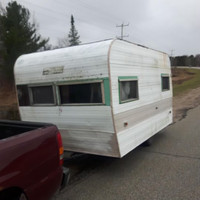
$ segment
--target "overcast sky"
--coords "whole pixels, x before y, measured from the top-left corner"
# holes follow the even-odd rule
[[[73,14],[75,19],[75,25],[79,33],[81,42],[85,43],[102,40],[119,36],[121,29],[115,26],[125,23],[130,25],[124,28],[124,35],[129,35],[129,37],[123,38],[132,42],[141,44],[171,54],[171,50],[174,50],[172,55],[195,55],[200,53],[200,0],[116,0],[33,0],[17,0],[17,2],[29,9],[33,20],[34,17],[39,26],[38,32],[44,37],[49,37],[51,44],[56,45],[59,38],[67,37],[70,27],[70,15]],[[0,0],[5,8],[9,0]]]

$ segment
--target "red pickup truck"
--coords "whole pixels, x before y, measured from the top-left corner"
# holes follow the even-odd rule
[[[52,197],[53,194],[65,183],[68,176],[68,169],[63,170],[63,149],[61,136],[56,126],[51,124],[9,121],[0,121],[0,200],[46,200]]]

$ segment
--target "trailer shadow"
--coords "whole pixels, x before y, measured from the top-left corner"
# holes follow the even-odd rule
[[[94,173],[96,171],[105,167],[106,166],[110,165],[114,160],[117,160],[117,158],[113,158],[101,156],[85,154],[76,154],[71,157],[69,159],[69,157],[64,159],[64,166],[70,169],[70,179],[69,184],[73,184],[77,182],[82,180],[84,178],[88,177]]]
[[[151,145],[148,145],[142,144],[130,152],[124,157],[122,159],[118,158],[114,158],[101,156],[85,154],[74,154],[73,156],[69,157],[65,157],[64,162],[64,166],[70,169],[70,178],[69,185],[74,184],[83,180],[89,177],[96,172],[105,168],[109,168],[109,166],[115,164],[115,165],[120,163],[121,162],[126,162],[126,161],[131,159],[135,159],[135,162],[138,162],[136,158],[138,153],[141,152],[146,153],[161,143],[166,139],[166,133],[165,131],[161,131],[152,138]]]

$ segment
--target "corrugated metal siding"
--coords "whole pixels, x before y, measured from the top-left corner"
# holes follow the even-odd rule
[[[60,129],[75,130],[83,130],[94,131],[99,132],[97,131],[105,132],[114,133],[113,126],[112,127],[111,108],[108,106],[54,106],[50,107],[46,106],[47,107],[21,107],[20,109],[22,117],[23,120],[34,121],[39,121],[55,123]]]
[[[50,122],[56,124],[60,130],[63,138],[63,143],[65,150],[111,156],[119,157],[119,150],[117,144],[117,140],[114,132],[113,123],[111,112],[110,102],[108,102],[107,106],[102,105],[98,106],[44,106],[20,107],[20,113],[23,120],[43,122]],[[45,82],[54,83],[73,81],[81,82],[81,80],[96,79],[102,78],[109,81],[108,74],[108,52],[110,44],[112,40],[102,42],[72,47],[21,56],[17,61],[15,65],[15,74],[16,84],[28,84],[47,83]],[[43,75],[43,70],[47,68],[56,67],[60,67],[64,65],[64,72],[59,74]],[[109,82],[107,84],[109,87]]]
[[[168,98],[163,100],[155,102],[156,103],[146,105],[141,107],[123,112],[119,113],[115,115],[116,129],[117,133],[128,129],[150,118],[157,115],[158,114],[167,112],[172,106],[172,98]],[[125,121],[126,122],[129,124],[126,126],[124,126]],[[171,114],[172,113],[168,113],[170,117]]]
[[[20,107],[20,112],[23,120],[50,122],[55,123],[60,129],[63,136],[64,149],[81,152],[118,157],[123,156],[138,145],[172,122],[172,112],[171,103],[172,91],[161,92],[161,73],[171,75],[169,64],[169,59],[167,55],[160,52],[145,48],[126,42],[118,40],[110,40],[102,42],[51,51],[27,55],[20,57],[17,61],[15,67],[15,72],[16,84],[27,84],[66,81],[74,81],[98,78],[107,78],[111,79],[111,93],[113,102],[111,106],[67,106],[33,107]],[[123,104],[119,104],[118,77],[133,76],[138,78],[139,92],[139,100]],[[43,75],[43,69],[63,66],[64,70],[62,74]],[[163,109],[156,111],[150,106],[155,106],[159,102],[167,104],[159,107]],[[136,120],[134,113],[143,112],[140,116],[141,120]],[[144,118],[147,106],[149,109],[147,112],[149,118]],[[123,124],[125,120],[130,124],[124,128]],[[114,118],[115,127],[112,123]],[[110,56],[108,54],[110,47]],[[108,64],[108,56],[110,59]],[[170,88],[172,88],[171,81]]]
[[[122,112],[155,102],[172,96],[172,91],[161,92],[161,74],[164,73],[169,74],[171,77],[171,72],[169,66],[169,61],[168,56],[160,52],[145,48],[129,43],[117,40],[113,43],[110,54],[110,65],[112,86],[113,106],[113,110],[114,114]],[[119,76],[137,76],[139,85],[139,100],[132,102],[123,104],[119,104],[118,79]],[[172,88],[172,84],[170,87]]]
[[[172,119],[170,114],[169,116],[169,112],[172,110],[170,109],[169,109],[164,112],[158,114],[146,120],[145,120],[138,124],[132,127],[117,134],[120,150],[121,157],[122,157],[139,145],[144,141],[145,141],[150,137],[164,128],[171,123]]]
[[[15,76],[16,84],[39,83],[58,81],[76,80],[108,77],[107,57],[108,51],[109,46],[112,40],[110,40],[103,42],[99,43],[95,43],[87,45],[83,45],[55,50],[43,52],[24,55],[18,58],[15,65]],[[60,74],[47,75],[43,75],[43,69],[47,68],[56,67],[64,66],[64,72]]]
[[[166,54],[123,41],[117,40],[112,45],[110,53],[110,68],[113,105],[114,120],[121,156],[123,156],[140,144],[149,138],[172,122],[172,85],[170,81],[170,91],[162,92],[161,85],[161,74],[168,74],[171,78],[171,73],[169,59]],[[137,77],[138,81],[139,99],[134,101],[121,104],[119,102],[119,93],[118,78],[119,76],[126,77]]]
[[[114,134],[112,133],[96,131],[73,130],[71,131],[61,130],[63,140],[65,141],[64,144],[64,148],[70,151],[80,152],[94,154],[108,156],[115,157],[119,157],[119,151],[118,146],[116,142],[116,138]]]
[[[119,157],[115,134],[114,132],[110,106],[53,106],[51,107],[20,107],[20,111],[22,118],[22,120],[40,122],[50,122],[57,125],[62,134],[64,149],[70,151],[81,152],[111,156]]]

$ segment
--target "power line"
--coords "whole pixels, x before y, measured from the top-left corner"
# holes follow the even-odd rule
[[[26,4],[31,4],[33,6],[38,7],[38,8],[50,13],[51,13],[51,17],[51,18],[58,19],[58,17],[61,18],[59,17],[63,17],[65,18],[66,16],[70,18],[71,14],[65,14],[58,11],[53,10],[42,6],[31,2],[28,0],[20,0],[26,2]],[[88,23],[88,21],[81,19],[80,18],[76,16],[75,18],[76,20],[77,21],[88,24],[91,26],[92,24],[92,26],[96,26],[96,23]],[[102,28],[101,30],[106,33],[108,34],[112,34],[110,33],[114,34],[112,32],[111,30],[107,30],[106,28],[106,30]],[[61,19],[59,19],[59,21],[63,21],[64,22],[63,18]],[[40,12],[38,12],[43,15],[45,14]],[[53,17],[52,15],[53,13],[54,15]],[[59,1],[58,1],[58,2],[62,3]],[[46,16],[48,16],[47,14]]]
[[[49,16],[48,13],[51,13],[51,19],[56,20],[63,23],[64,22],[66,22],[66,17],[70,17],[69,11],[65,13],[60,11],[62,10],[61,9],[57,9],[47,8],[46,6],[38,4],[34,2],[30,2],[30,0],[20,0],[23,2],[28,5],[39,8],[35,11],[38,13],[45,16]],[[98,19],[105,19],[102,21],[109,21],[113,23],[114,23],[115,19],[118,19],[114,16],[111,16],[111,14],[101,10],[101,12],[95,5],[91,5],[81,0],[78,0],[80,6],[87,11],[87,10],[91,10],[93,15],[102,16]],[[99,28],[103,32],[111,37],[112,37],[115,35],[113,30],[110,29],[110,26],[105,23],[100,23],[102,24],[97,25],[97,21],[91,20],[91,18],[89,19],[80,18],[80,16],[75,16],[76,21],[82,23],[84,23],[91,26]],[[56,0],[58,7],[63,6],[61,7],[66,6],[67,10],[69,10],[65,3],[63,1],[59,0]],[[77,5],[72,1],[67,2],[70,3],[74,8],[74,5],[76,9]],[[127,35],[123,35],[123,33],[122,33],[121,37],[123,40],[123,37],[128,37]],[[48,28],[46,28],[40,27],[40,29],[44,30]],[[33,13],[35,12],[34,9],[31,9]],[[127,24],[123,25],[124,26],[128,26]],[[56,31],[60,32],[62,31],[58,30]],[[105,28],[103,27],[108,27],[109,26],[109,28]]]
[[[127,24],[122,23],[121,25],[116,25],[116,27],[120,27],[121,29],[121,37],[119,37],[123,40],[124,37],[129,37],[129,35],[124,35],[123,32],[124,27],[129,26],[129,23]]]
[[[84,16],[85,21],[81,18],[80,20],[80,16],[79,14],[79,19],[76,15],[76,20],[81,21],[90,25],[96,26],[96,27],[100,28],[101,25],[102,29],[101,27],[102,31],[106,33],[106,32],[110,34],[114,35],[114,34],[113,30],[110,30],[110,25],[106,23],[104,23],[105,21],[108,22],[108,21],[113,24],[114,23],[122,19],[117,18],[109,13],[105,12],[104,10],[100,10],[100,8],[98,8],[92,4],[89,4],[81,0],[73,1],[68,1],[65,5],[66,1],[63,2],[62,0],[56,0],[59,4],[64,6],[67,8],[68,8],[67,4],[69,4],[76,9],[71,13],[73,14],[77,9],[77,1],[79,2],[78,5],[80,7],[83,9],[84,9],[82,13],[79,9],[78,12],[82,14],[85,12],[90,14],[89,19],[87,16],[87,20]],[[96,20],[94,22],[94,18],[90,15],[97,16]],[[98,20],[100,23],[100,19],[101,20],[100,26],[99,25],[97,27]],[[104,28],[102,27],[106,27],[106,29]]]
[[[106,20],[112,22],[112,23],[117,20],[117,21],[120,20],[121,20],[121,19],[115,16],[114,16],[109,12],[105,12],[105,10],[100,9],[99,5],[98,7],[97,7],[93,5],[89,4],[84,1],[80,0],[78,0],[82,5],[84,7],[87,9],[89,9],[90,13],[92,10],[94,14],[97,15],[98,15],[102,18],[106,18]]]

